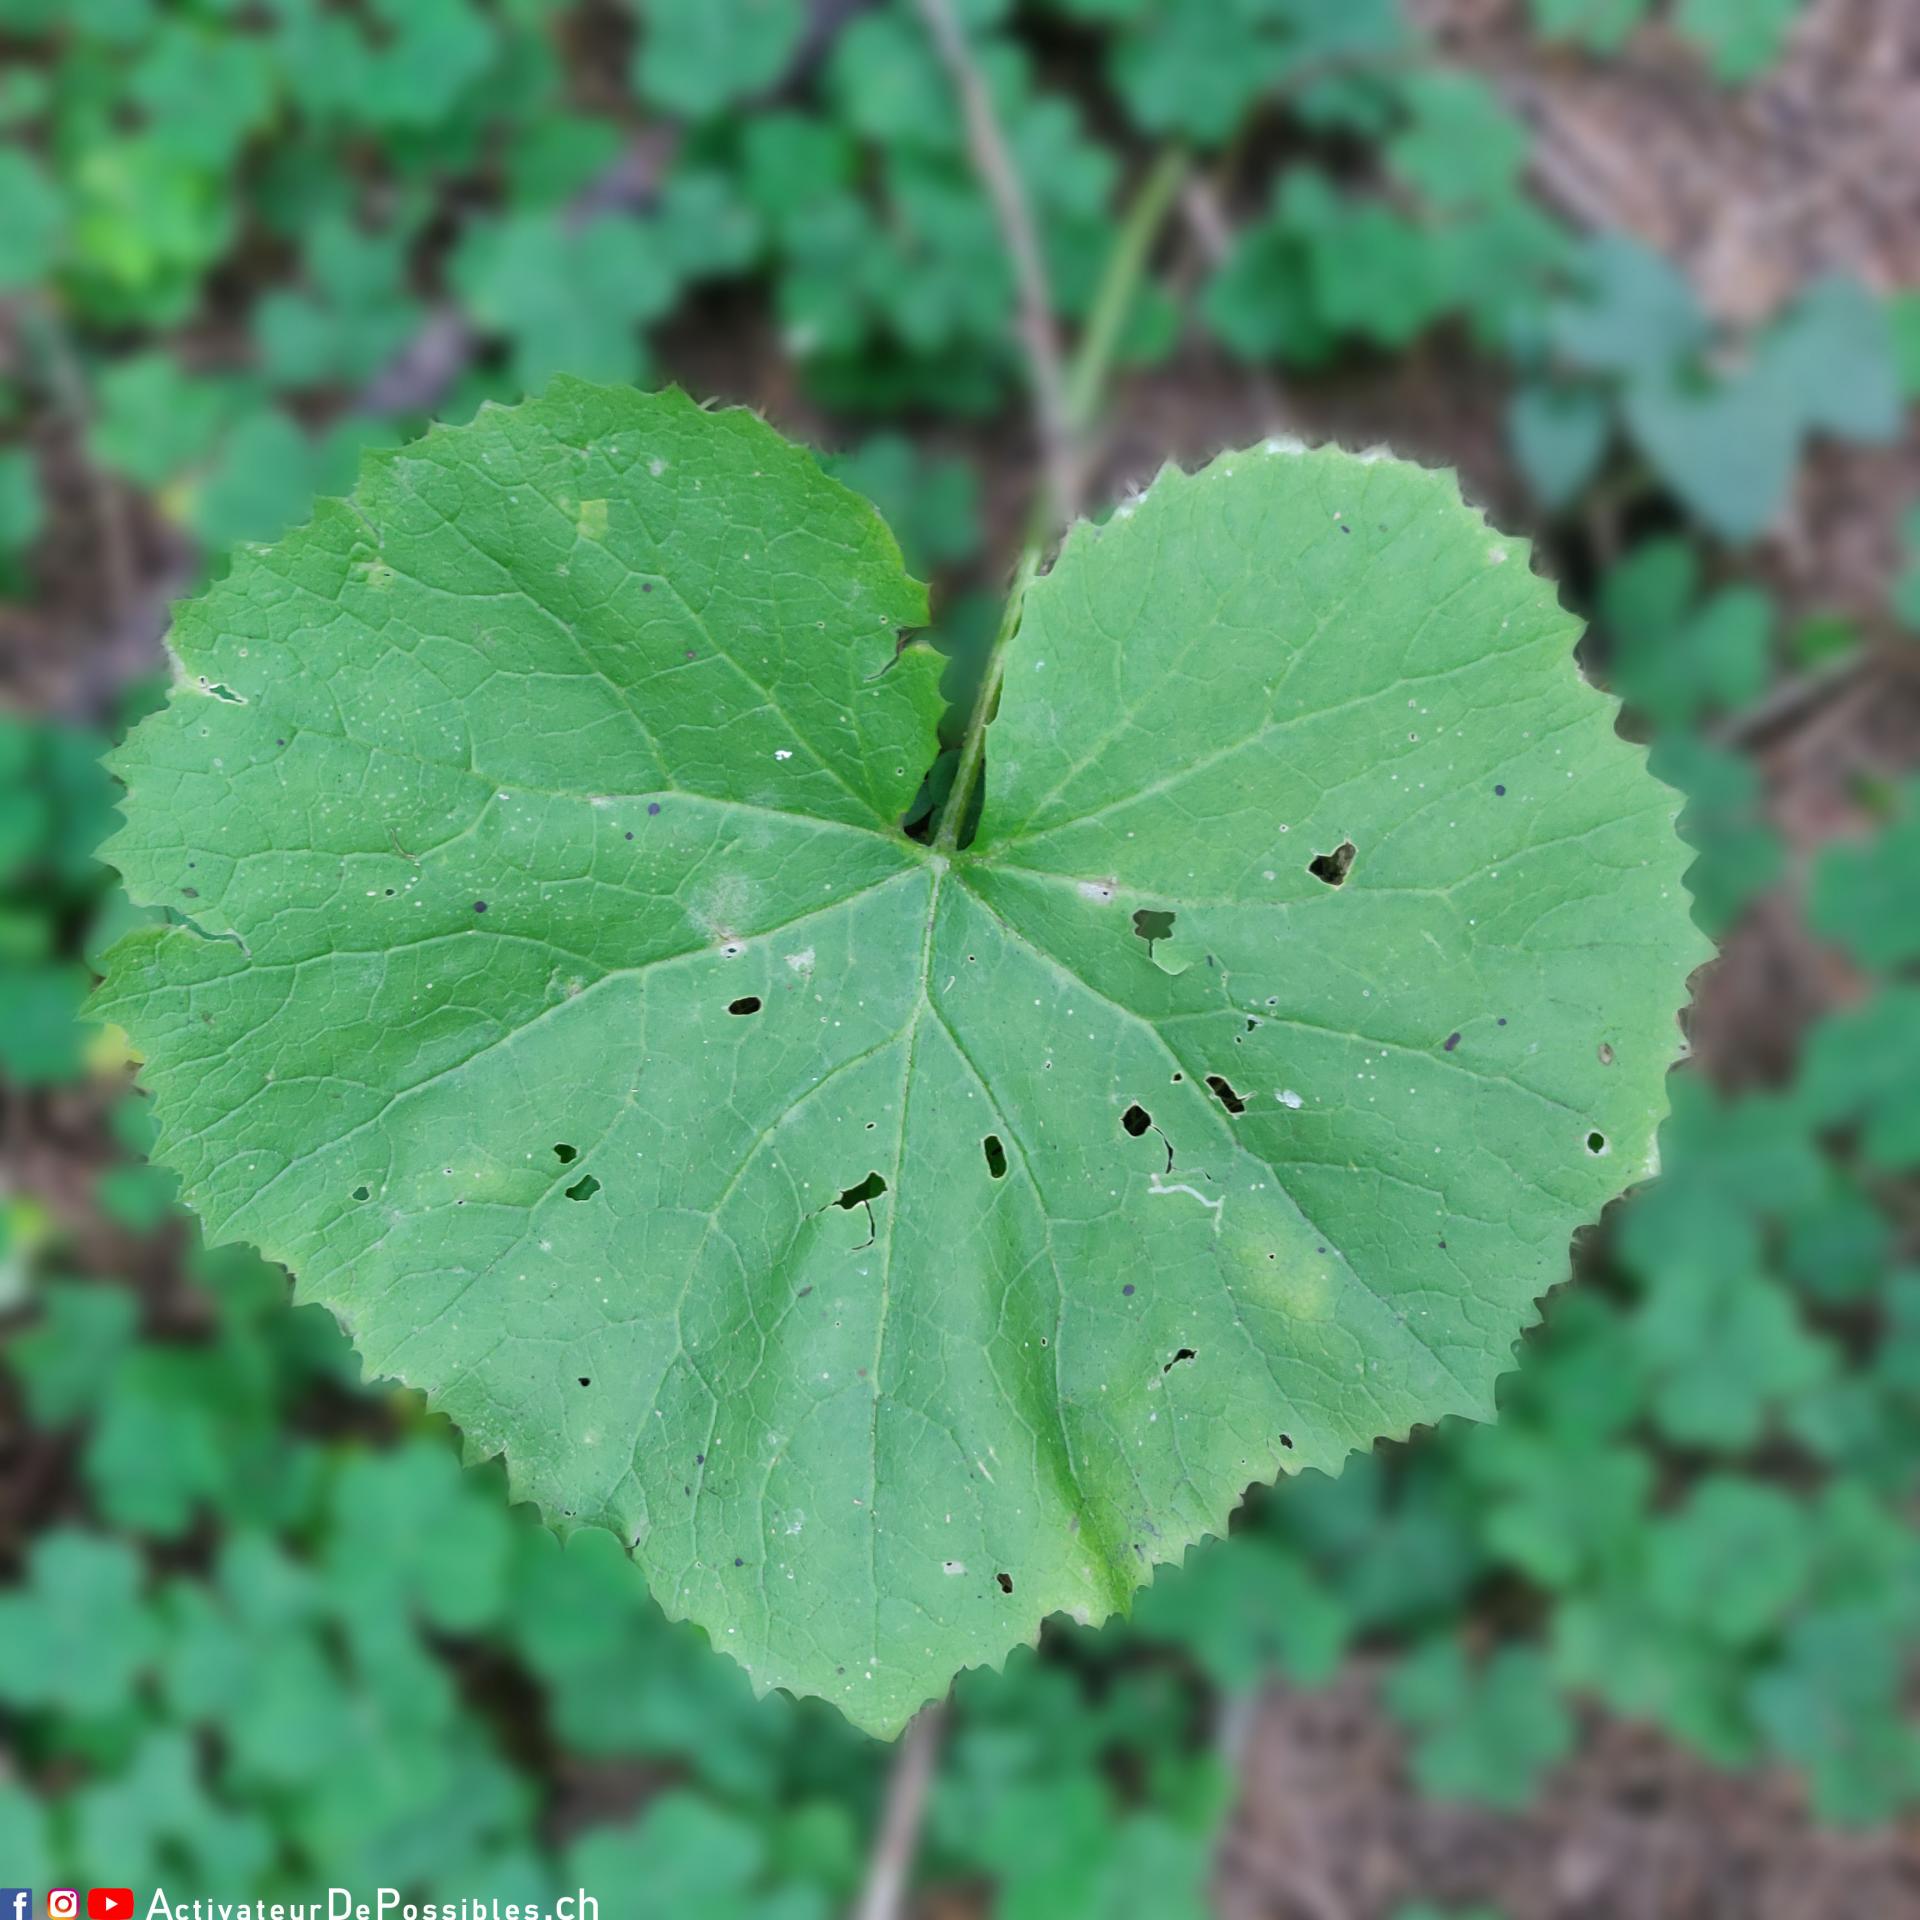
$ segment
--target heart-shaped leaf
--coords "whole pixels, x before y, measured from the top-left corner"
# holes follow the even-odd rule
[[[1674,806],[1570,660],[1575,627],[1525,561],[1436,473],[1278,444],[1162,480],[1103,529],[1080,527],[1029,595],[988,744],[986,808],[975,844],[945,858],[896,830],[935,747],[937,659],[895,639],[925,608],[874,513],[751,416],[563,381],[540,400],[369,458],[355,496],[234,569],[177,619],[178,686],[120,753],[127,823],[110,849],[135,896],[181,916],[118,944],[98,1003],[144,1054],[166,1159],[214,1236],[252,1239],[345,1320],[373,1371],[422,1385],[557,1523],[616,1529],[670,1613],[694,1617],[761,1682],[827,1695],[864,1727],[892,1731],[962,1665],[995,1661],[1057,1609],[1095,1621],[1227,1516],[1246,1486],[1456,1412],[1482,1416],[1536,1298],[1564,1274],[1569,1232],[1650,1167],[1683,978],[1704,951],[1686,916]]]

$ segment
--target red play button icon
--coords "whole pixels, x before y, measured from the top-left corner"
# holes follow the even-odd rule
[[[89,1891],[87,1898],[87,1920],[133,1920],[135,1908],[132,1890],[128,1888],[94,1888]]]

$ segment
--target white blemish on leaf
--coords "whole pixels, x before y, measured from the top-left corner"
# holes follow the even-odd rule
[[[1190,1184],[1182,1183],[1164,1183],[1156,1172],[1150,1176],[1150,1191],[1157,1195],[1183,1194],[1194,1198],[1204,1207],[1218,1215],[1224,1207],[1224,1197],[1209,1197]]]

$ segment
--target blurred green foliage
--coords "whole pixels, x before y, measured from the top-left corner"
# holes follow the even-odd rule
[[[966,0],[959,6],[1030,200],[1063,320],[1085,316],[1125,186],[1161,142],[1184,143],[1227,189],[1225,248],[1142,299],[1123,344],[1137,366],[1194,342],[1295,379],[1443,341],[1506,372],[1508,444],[1595,615],[1593,656],[1683,799],[1697,918],[1716,934],[1794,884],[1814,933],[1851,971],[1850,1001],[1807,1033],[1785,1084],[1725,1097],[1679,1074],[1660,1181],[1622,1208],[1583,1285],[1550,1301],[1494,1427],[1441,1431],[1254,1500],[1236,1530],[1148,1589],[1131,1624],[1062,1636],[958,1685],[921,1857],[927,1879],[986,1887],[1015,1920],[1196,1913],[1233,1774],[1212,1728],[1270,1676],[1317,1687],[1359,1650],[1382,1657],[1422,1791],[1517,1807],[1573,1748],[1583,1701],[1651,1721],[1722,1768],[1784,1763],[1829,1821],[1882,1822],[1920,1802],[1920,1738],[1906,1709],[1920,1635],[1920,1280],[1910,1226],[1920,1139],[1920,786],[1859,794],[1861,830],[1802,862],[1783,845],[1741,726],[1772,694],[1920,631],[1920,514],[1877,642],[1850,619],[1784,619],[1743,551],[1777,520],[1813,441],[1887,442],[1920,392],[1920,296],[1821,280],[1754,329],[1718,322],[1675,267],[1626,234],[1574,232],[1530,192],[1528,130],[1485,81],[1438,64],[1391,0]],[[940,586],[956,694],[992,618],[988,498],[966,428],[1018,399],[1013,277],[943,69],[907,0],[841,11],[790,0],[364,0],[0,0],[0,290],[20,316],[18,365],[0,401],[0,596],[27,609],[105,509],[180,542],[190,568],[280,531],[349,479],[359,449],[563,371],[644,381],[719,341],[750,344],[714,376],[828,414],[840,478],[871,495]],[[273,1893],[327,1881],[547,1897],[562,1887],[649,1888],[651,1913],[798,1919],[841,1912],[859,1885],[888,1758],[823,1708],[769,1698],[657,1610],[609,1537],[550,1538],[410,1400],[363,1389],[339,1333],[245,1251],[193,1247],[112,1048],[77,1018],[92,953],[129,913],[90,858],[113,800],[97,762],[106,721],[0,719],[0,1070],[18,1098],[97,1090],[106,1130],[78,1156],[120,1267],[47,1194],[11,1191],[0,1215],[5,1370],[52,1490],[0,1544],[14,1582],[0,1598],[0,1852],[29,1885],[83,1877]],[[1662,23],[1729,87],[1757,79],[1790,42],[1798,0],[1531,0],[1537,32],[1603,58]],[[1585,544],[1600,510],[1624,539]]]

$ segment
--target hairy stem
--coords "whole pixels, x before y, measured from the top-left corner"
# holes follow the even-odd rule
[[[1066,419],[1077,448],[1099,410],[1122,329],[1133,304],[1153,242],[1186,174],[1187,159],[1181,150],[1163,152],[1136,190],[1111,250],[1065,384],[1068,401]],[[984,761],[986,729],[998,704],[1007,647],[1019,627],[1026,593],[1067,517],[1057,517],[1054,502],[1044,494],[1036,503],[981,676],[963,739],[953,782],[934,841],[936,851],[951,854],[957,847]]]

